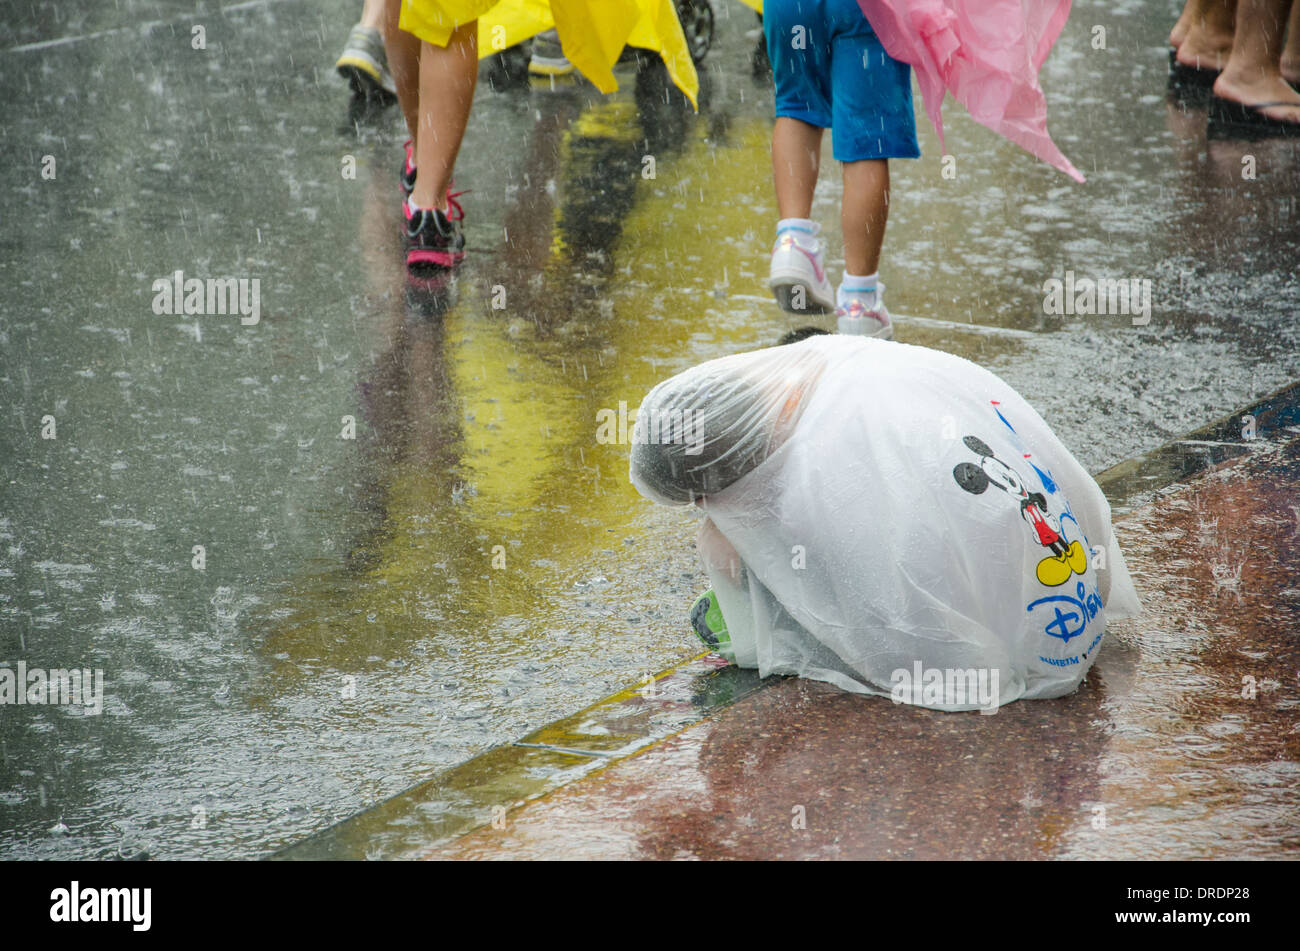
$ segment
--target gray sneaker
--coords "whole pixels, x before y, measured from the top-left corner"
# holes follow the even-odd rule
[[[544,32],[535,37],[529,69],[530,74],[541,76],[558,76],[569,75],[575,71],[575,67],[563,54],[561,43],[557,32],[553,29]]]
[[[387,66],[384,44],[380,30],[364,27],[359,24],[352,28],[342,53],[336,64],[336,69],[349,83],[355,95],[367,98],[396,99],[395,84]]]

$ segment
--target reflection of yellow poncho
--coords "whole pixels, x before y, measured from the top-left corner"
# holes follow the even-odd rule
[[[611,69],[626,45],[653,50],[661,56],[673,81],[695,105],[698,88],[698,78],[672,0],[403,0],[399,27],[431,44],[446,47],[452,31],[459,25],[478,19],[478,45],[480,57],[492,55],[553,27],[557,29],[565,56],[602,92],[613,92],[618,86]]]

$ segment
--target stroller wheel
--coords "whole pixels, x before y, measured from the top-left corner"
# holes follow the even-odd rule
[[[711,0],[675,0],[675,4],[688,49],[694,62],[698,63],[705,57],[713,42],[715,26],[715,15]]]

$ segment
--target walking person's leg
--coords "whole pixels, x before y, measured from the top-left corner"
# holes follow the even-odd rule
[[[415,208],[448,210],[447,191],[472,107],[478,72],[477,21],[472,21],[455,28],[446,47],[438,47],[423,41],[420,45],[419,80],[419,116],[415,142],[416,167],[420,170],[410,199]]]
[[[779,217],[776,242],[770,260],[769,285],[782,309],[797,313],[825,313],[834,309],[834,289],[825,270],[825,248],[819,237],[820,226],[811,219],[811,209],[818,177],[823,133],[831,121],[828,31],[821,15],[816,15],[810,4],[796,0],[770,0],[765,4],[763,22],[775,88],[775,119],[772,141],[772,170]]]
[[[841,333],[867,334],[884,338],[892,337],[893,327],[883,303],[883,284],[877,280],[891,197],[889,158],[919,157],[911,92],[910,67],[890,58],[853,0],[834,0],[832,55],[834,157],[842,164],[844,188],[841,216],[846,270],[837,294],[837,323]]]
[[[433,45],[400,28],[402,0],[388,0],[385,10],[386,45],[400,103],[410,136],[402,177],[402,190],[410,195],[404,203],[408,266],[443,268],[456,266],[464,257],[464,239],[458,223],[463,216],[459,205],[447,193],[472,106],[478,73],[477,21],[465,22],[451,32],[446,46]]]
[[[1290,86],[1282,76],[1281,65],[1286,40],[1285,29],[1291,14],[1292,0],[1239,0],[1237,12],[1236,29],[1231,55],[1214,85],[1214,92],[1217,97],[1245,107],[1240,117],[1247,117],[1249,112],[1278,124],[1300,124],[1300,92]],[[1273,104],[1258,108],[1263,102]]]
[[[1287,29],[1287,36],[1281,62],[1281,71],[1284,78],[1294,88],[1300,88],[1300,2],[1293,2]]]
[[[772,157],[773,177],[779,216],[783,219],[809,219],[820,166],[821,146],[824,130],[801,120],[779,115],[775,121],[772,140]]]
[[[1184,7],[1169,36],[1168,41],[1170,46],[1176,49],[1183,43],[1197,8],[1199,4],[1206,0],[1186,0]]]
[[[417,37],[400,29],[399,24],[402,0],[386,0],[384,11],[383,28],[388,64],[394,80],[397,95],[408,129],[409,138],[414,142],[418,127],[419,101],[419,58],[421,42]]]
[[[846,286],[851,276],[874,277],[878,271],[888,214],[890,177],[888,160],[879,159],[843,163],[844,192],[841,217],[843,231]]]
[[[1170,37],[1170,42],[1177,50],[1176,59],[1180,64],[1200,69],[1221,70],[1228,59],[1233,42],[1236,4],[1236,0],[1189,0]]]
[[[385,0],[363,0],[363,8],[361,17],[358,25],[368,29],[374,29],[382,32],[383,27]]]
[[[361,18],[351,31],[336,65],[337,71],[347,79],[355,95],[390,102],[395,93],[394,81],[387,63],[383,25],[385,14],[385,0],[364,0]]]

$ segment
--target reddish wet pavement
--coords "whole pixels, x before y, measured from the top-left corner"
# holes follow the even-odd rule
[[[1120,522],[1121,537],[1145,604],[1140,618],[1113,624],[1094,671],[1078,693],[1058,700],[1016,702],[991,715],[939,713],[849,694],[820,683],[790,679],[775,682],[674,737],[508,813],[501,828],[487,826],[423,853],[427,858],[1009,858],[1277,858],[1300,852],[1300,710],[1296,678],[1300,665],[1300,585],[1296,576],[1300,510],[1300,439],[1285,445],[1260,446],[1183,487],[1176,485]]]

